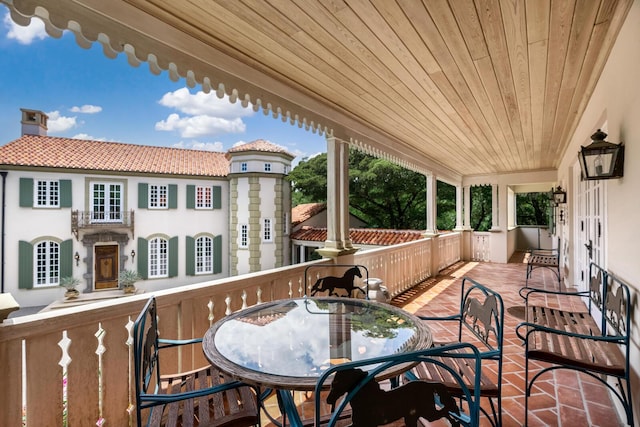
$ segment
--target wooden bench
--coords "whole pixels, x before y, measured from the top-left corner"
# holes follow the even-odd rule
[[[534,382],[545,372],[558,369],[569,369],[585,373],[608,387],[624,406],[628,424],[633,425],[633,411],[631,401],[631,393],[629,359],[630,323],[631,302],[628,286],[615,276],[593,263],[590,266],[590,282],[588,291],[571,293],[527,288],[526,296],[526,321],[517,326],[516,333],[525,343],[525,426],[528,407],[528,402]],[[588,306],[583,310],[570,311],[543,305],[536,305],[535,300],[537,296],[555,296],[560,299],[582,297],[588,299]],[[546,362],[550,365],[540,370],[529,381],[529,364],[530,360]],[[609,383],[606,376],[616,378],[617,388]]]
[[[528,287],[528,281],[531,277],[533,270],[537,268],[547,268],[553,271],[558,281],[560,287],[561,281],[559,262],[559,256],[560,242],[558,239],[558,247],[555,249],[530,249],[528,252],[525,287]]]

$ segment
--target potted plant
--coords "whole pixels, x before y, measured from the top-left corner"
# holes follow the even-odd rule
[[[80,280],[76,278],[69,276],[65,276],[60,279],[59,285],[67,290],[64,295],[66,299],[73,299],[79,297],[79,292],[75,287],[80,284]]]
[[[134,285],[137,281],[141,279],[137,271],[124,269],[119,272],[119,282],[122,288],[125,293],[135,293],[136,289]]]

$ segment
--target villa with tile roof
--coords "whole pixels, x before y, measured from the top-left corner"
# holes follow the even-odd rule
[[[291,204],[290,187],[286,179],[294,156],[277,145],[261,140],[235,147],[225,153],[74,139],[47,136],[47,116],[41,111],[22,109],[22,137],[0,147],[0,175],[2,182],[1,253],[1,292],[10,292],[22,307],[45,305],[62,297],[64,290],[58,286],[62,277],[73,277],[81,280],[80,291],[85,293],[119,289],[118,273],[125,269],[136,270],[142,278],[135,286],[147,292],[290,265],[289,235]]]
[[[315,250],[323,247],[327,237],[327,222],[326,203],[308,203],[295,206],[292,210],[292,231],[290,237],[292,248],[292,263],[299,263],[320,257],[314,254]],[[356,216],[350,213],[349,218],[349,237],[354,247],[363,250],[399,244],[424,238],[424,230],[399,230],[366,228],[367,224]]]

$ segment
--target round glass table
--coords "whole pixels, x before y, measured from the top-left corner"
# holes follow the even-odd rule
[[[384,303],[360,299],[322,297],[281,300],[260,304],[230,315],[218,321],[207,331],[203,339],[203,351],[211,363],[238,379],[247,383],[268,388],[294,390],[313,390],[319,376],[330,366],[348,361],[358,361],[391,354],[427,348],[432,345],[431,333],[425,323],[412,314]]]

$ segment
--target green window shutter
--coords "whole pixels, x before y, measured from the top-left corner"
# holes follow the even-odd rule
[[[143,209],[149,208],[148,207],[148,184],[143,183],[139,183],[138,186],[138,208]]]
[[[169,185],[168,186],[168,208],[171,209],[177,209],[177,185],[175,184],[171,184]]]
[[[148,279],[148,242],[146,239],[139,237],[137,244],[137,251],[136,255],[137,261],[137,270],[142,279],[144,280]]]
[[[20,289],[33,289],[33,279],[34,275],[33,266],[33,246],[29,242],[23,241],[19,241],[19,254],[18,271],[19,269],[18,285]]]
[[[187,185],[187,197],[186,201],[187,209],[195,209],[195,185]]]
[[[213,274],[217,274],[222,272],[222,237],[223,236],[219,235],[214,237],[213,242]]]
[[[63,241],[60,245],[60,263],[59,268],[60,274],[60,278],[65,277],[71,277],[73,274],[73,244],[71,239]]]
[[[212,204],[214,209],[220,209],[222,208],[221,197],[221,187],[219,186],[213,186],[212,191]]]
[[[72,184],[71,180],[60,180],[60,207],[67,208],[72,206]]]
[[[178,274],[178,237],[173,237],[169,239],[168,246],[168,271],[169,277],[176,277]]]
[[[191,276],[195,275],[195,239],[190,236],[186,236],[186,274]]]
[[[33,179],[29,178],[20,178],[19,201],[20,207],[33,207],[34,185]]]

